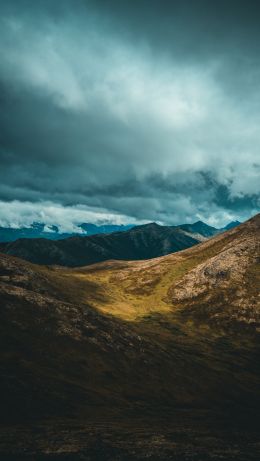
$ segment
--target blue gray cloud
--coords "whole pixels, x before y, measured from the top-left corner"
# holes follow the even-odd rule
[[[259,152],[260,144],[259,30],[260,8],[257,1],[218,2],[154,1],[127,2],[114,0],[102,1],[66,0],[53,2],[47,1],[1,0],[0,86],[1,90],[0,189],[0,220],[7,219],[5,203],[12,203],[21,220],[26,219],[25,209],[35,210],[35,218],[41,211],[46,214],[52,205],[60,210],[58,215],[68,216],[71,210],[79,209],[92,210],[98,221],[100,211],[104,219],[132,221],[151,220],[171,224],[202,219],[216,225],[225,224],[228,219],[244,219],[258,211],[260,186],[259,176],[260,160]]]

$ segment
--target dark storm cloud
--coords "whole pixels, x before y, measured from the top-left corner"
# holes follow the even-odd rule
[[[104,15],[117,26],[122,34],[128,34],[133,40],[142,38],[153,45],[154,49],[167,48],[171,52],[181,51],[189,55],[196,53],[196,59],[200,55],[216,53],[225,54],[227,48],[233,47],[254,48],[254,52],[259,50],[259,1],[219,0],[215,2],[207,0],[192,1],[188,0],[167,0],[161,1],[155,0],[140,0],[136,2],[131,2],[119,0],[104,0],[99,1],[83,2],[87,5],[98,6]],[[232,53],[240,51],[234,48]]]
[[[85,0],[42,1],[0,1],[1,8],[0,117],[1,138],[0,155],[0,196],[1,204],[0,221],[15,222],[15,213],[21,216],[21,221],[39,217],[39,208],[47,221],[56,216],[67,227],[69,214],[77,221],[83,220],[84,211],[93,219],[154,220],[170,223],[203,219],[217,225],[234,218],[244,219],[259,209],[260,88],[259,83],[260,65],[259,2],[255,1],[140,1],[132,2],[115,0],[97,1]],[[14,201],[8,219],[8,201]]]

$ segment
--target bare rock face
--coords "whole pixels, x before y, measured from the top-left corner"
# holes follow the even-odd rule
[[[250,323],[255,323],[259,322],[260,305],[259,292],[257,288],[259,281],[260,238],[259,214],[253,221],[248,223],[230,231],[222,236],[219,236],[205,244],[205,249],[206,255],[209,250],[213,251],[213,255],[207,258],[189,271],[170,288],[168,294],[169,298],[173,304],[195,306],[193,305],[207,304],[213,311],[215,306],[221,306],[226,313],[237,316],[237,319],[244,320]],[[204,250],[203,246],[200,246],[200,252]],[[229,311],[232,307],[234,312]],[[215,245],[216,251],[213,250]],[[219,312],[215,315],[219,316]]]
[[[200,264],[192,270],[175,285],[173,292],[173,300],[184,300],[193,299],[200,295],[205,294],[207,300],[211,298],[213,289],[224,289],[230,286],[231,283],[236,284],[236,288],[239,289],[239,283],[243,281],[243,277],[251,261],[250,258],[248,241],[244,241],[235,248],[226,248],[219,254],[210,258],[205,262]],[[253,241],[250,249],[250,253],[256,248]]]

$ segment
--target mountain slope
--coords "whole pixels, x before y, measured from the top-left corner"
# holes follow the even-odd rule
[[[259,242],[260,214],[255,217],[243,224],[187,250],[152,260],[136,262],[109,262],[86,268],[74,270],[87,280],[98,281],[106,292],[108,299],[111,292],[110,306],[127,305],[127,312],[129,316],[134,309],[137,316],[142,310],[142,306],[149,310],[154,306],[159,310],[170,311],[175,310],[189,310],[194,304],[197,310],[192,314],[196,316],[205,304],[211,309],[208,313],[210,319],[212,313],[216,313],[217,306],[222,306],[228,316],[233,305],[239,307],[238,314],[245,315],[250,311],[253,315],[255,306],[259,304],[258,290],[260,249]],[[249,318],[248,322],[252,324],[254,320]],[[99,308],[103,307],[99,303]],[[257,320],[257,310],[255,320]]]
[[[222,336],[221,330],[227,328],[235,332],[241,328],[250,335],[255,335],[259,326],[259,214],[256,218],[226,233],[185,251],[152,260],[136,262],[107,262],[84,268],[68,269],[35,266],[2,254],[0,271],[2,311],[2,335],[11,347],[17,347],[18,338],[31,342],[31,333],[48,349],[50,339],[60,342],[65,341],[76,341],[77,349],[90,341],[91,347],[97,348],[96,354],[109,354],[109,347],[115,363],[110,371],[113,376],[117,367],[114,355],[121,340],[117,332],[128,338],[121,350],[124,355],[132,354],[134,362],[139,360],[137,335],[145,335],[147,343],[147,353],[160,343],[161,347],[167,349],[168,338],[171,342],[172,360],[176,360],[174,346],[180,341],[173,336],[171,331],[179,331],[177,338],[187,335],[187,343],[181,343],[191,354],[193,366],[195,360],[189,346],[202,348],[204,338],[214,343],[215,339]],[[152,356],[162,364],[165,358],[160,348],[157,352],[153,351],[148,361],[153,361]],[[103,345],[99,352],[98,345],[103,331],[109,346],[107,350]],[[187,392],[187,398],[193,400],[193,392],[187,383],[187,389],[182,388],[183,397]],[[167,394],[173,392],[175,402],[178,392],[166,382]],[[201,325],[202,333],[206,329],[202,336],[197,336],[197,325]],[[130,354],[128,346],[130,342],[137,344]],[[158,378],[155,366],[153,373],[154,379]],[[98,324],[88,325],[89,318]],[[198,393],[195,400],[204,397]],[[145,384],[144,392],[149,395]],[[185,360],[190,362],[191,358],[187,356]],[[181,368],[178,373],[186,372]],[[162,329],[161,321],[166,325]],[[209,334],[208,328],[214,329]]]
[[[162,412],[180,405],[190,406],[217,405],[216,386],[224,379],[227,386],[220,398],[233,399],[234,381],[227,368],[221,377],[217,377],[216,363],[208,364],[194,388],[193,370],[200,366],[201,356],[205,351],[205,336],[193,337],[194,333],[186,338],[187,329],[171,317],[159,317],[164,313],[158,311],[159,318],[144,318],[138,323],[126,323],[120,316],[106,317],[91,306],[93,300],[106,303],[106,293],[91,281],[74,279],[71,273],[61,274],[28,266],[17,261],[1,258],[1,301],[1,418],[7,421],[70,415],[88,417],[109,411],[112,415],[123,411],[130,412],[146,411],[150,406],[150,411]],[[216,352],[212,348],[206,359],[217,360]],[[167,328],[161,326],[161,322],[167,322]],[[84,298],[89,296],[89,303]],[[77,302],[73,301],[77,294]]]
[[[260,214],[244,224],[184,251],[147,261],[111,261],[80,268],[69,268],[37,266],[7,255],[0,255],[0,336],[1,340],[0,359],[1,379],[0,384],[1,424],[47,421],[62,421],[63,427],[68,427],[72,417],[78,423],[96,425],[95,421],[117,420],[121,428],[126,421],[139,420],[159,421],[165,417],[168,424],[176,424],[180,414],[189,421],[183,434],[198,428],[198,424],[194,422],[203,409],[203,418],[209,425],[220,419],[225,431],[230,431],[230,424],[246,421],[244,431],[249,431],[249,423],[256,428],[256,414],[260,407],[259,387],[260,383],[259,305]],[[245,458],[240,458],[237,450],[234,456],[221,459],[252,459],[245,448]],[[208,456],[193,458],[208,460],[214,456],[210,445]],[[165,458],[158,454],[154,459],[171,459],[165,451]],[[100,455],[100,459],[116,459],[114,451],[109,458]],[[137,455],[133,458],[122,457],[117,459],[140,459]],[[156,442],[152,441],[150,446],[157,447]],[[175,459],[187,459],[181,455]]]

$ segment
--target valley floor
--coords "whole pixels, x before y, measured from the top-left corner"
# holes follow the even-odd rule
[[[212,460],[231,461],[255,461],[260,459],[260,442],[254,420],[240,422],[234,417],[224,418],[215,414],[213,419],[206,411],[190,410],[178,410],[173,417],[169,417],[139,419],[131,418],[98,421],[93,420],[89,423],[79,421],[65,420],[56,422],[50,421],[25,426],[21,425],[1,427],[0,436],[0,459],[7,461],[96,461],[142,461],[146,460],[155,461],[208,461]]]

